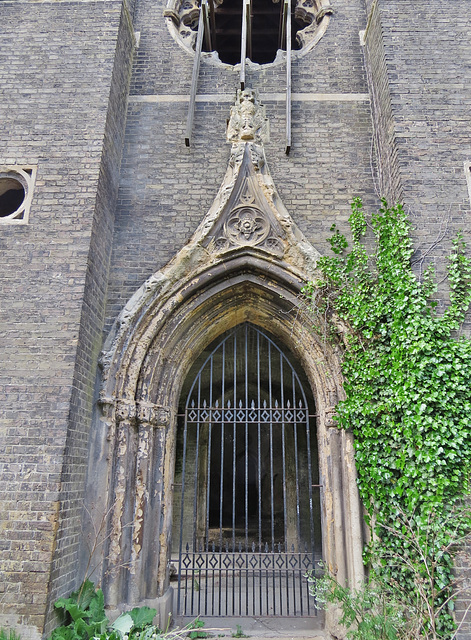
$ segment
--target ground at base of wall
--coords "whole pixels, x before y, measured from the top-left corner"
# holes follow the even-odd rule
[[[248,617],[208,617],[200,616],[200,620],[204,621],[204,626],[201,630],[209,633],[211,637],[240,638],[244,637],[283,640],[326,640],[330,637],[328,633],[322,629],[324,622],[324,616],[321,612],[318,617],[308,618],[290,618],[274,617],[270,618]],[[179,617],[174,620],[175,627],[181,628],[193,621],[186,617]]]

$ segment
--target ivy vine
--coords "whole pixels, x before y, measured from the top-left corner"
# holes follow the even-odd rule
[[[372,217],[370,226],[374,235],[374,248],[368,252],[366,238],[367,222],[360,199],[354,199],[350,220],[352,244],[334,227],[330,243],[334,256],[321,258],[318,263],[321,279],[308,284],[305,291],[314,312],[323,316],[334,333],[339,319],[347,326],[343,370],[346,399],[337,406],[337,426],[353,430],[359,490],[378,543],[381,571],[404,591],[417,589],[417,577],[411,567],[421,567],[419,574],[434,568],[427,594],[437,612],[436,621],[421,621],[425,636],[429,626],[435,623],[438,637],[449,637],[453,629],[452,564],[450,541],[459,529],[465,531],[470,518],[455,515],[457,506],[468,491],[471,462],[471,339],[457,335],[471,302],[471,262],[460,234],[454,242],[448,265],[450,300],[444,313],[439,313],[433,297],[437,289],[431,269],[419,281],[411,265],[413,249],[408,218],[400,205],[388,207],[384,201],[380,212]],[[413,529],[414,541],[409,539]]]

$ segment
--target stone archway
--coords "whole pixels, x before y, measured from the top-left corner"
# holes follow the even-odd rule
[[[167,290],[162,285],[148,290],[145,308],[127,317],[125,328],[112,344],[111,357],[105,363],[105,379],[101,397],[102,414],[98,419],[91,455],[94,470],[89,479],[89,505],[110,514],[102,561],[102,579],[108,601],[114,605],[169,601],[168,565],[172,530],[172,492],[178,399],[184,378],[195,355],[213,339],[229,328],[248,320],[278,336],[298,358],[309,380],[319,415],[318,427],[320,470],[320,482],[324,487],[322,505],[322,541],[324,560],[342,582],[356,583],[363,577],[361,512],[356,486],[351,434],[337,429],[331,415],[342,394],[338,352],[314,335],[300,305],[299,293],[303,280],[295,270],[267,259],[252,249],[244,249],[231,258]],[[107,486],[107,492],[96,491],[101,486]]]
[[[291,351],[306,374],[318,415],[319,478],[323,488],[321,511],[323,560],[342,583],[356,584],[363,578],[362,549],[362,517],[356,483],[352,435],[336,428],[332,416],[343,392],[340,368],[341,345],[328,343],[311,329],[312,319],[305,312],[299,293],[306,280],[316,279],[316,262],[320,254],[307,242],[282,204],[268,170],[263,145],[269,131],[264,109],[253,91],[239,92],[228,124],[227,139],[232,145],[228,168],[217,197],[190,241],[163,270],[156,273],[138,290],[124,308],[106,342],[101,361],[103,373],[99,405],[92,434],[87,492],[87,510],[95,520],[106,515],[96,560],[107,601],[112,605],[153,603],[160,607],[162,624],[166,623],[164,609],[170,607],[169,570],[172,529],[173,490],[178,403],[184,380],[195,357],[217,337],[246,320],[273,335]],[[335,623],[334,616],[327,613],[328,628]]]

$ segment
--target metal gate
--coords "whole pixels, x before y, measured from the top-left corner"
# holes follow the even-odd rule
[[[179,542],[172,555],[172,563],[178,567],[178,615],[233,616],[315,616],[316,607],[308,592],[306,571],[314,568],[320,557],[320,517],[317,448],[312,402],[308,402],[298,371],[274,340],[249,322],[229,331],[204,356],[202,365],[192,374],[178,438],[174,490],[176,509],[176,524],[179,528]]]

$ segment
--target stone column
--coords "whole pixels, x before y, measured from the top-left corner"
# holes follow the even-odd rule
[[[129,515],[129,488],[130,472],[134,465],[134,448],[133,444],[136,421],[136,406],[134,402],[121,400],[117,403],[116,412],[116,441],[114,453],[110,500],[110,518],[108,550],[105,562],[104,586],[108,604],[116,606],[125,599],[126,583],[131,560],[125,538],[129,533],[130,520]]]
[[[169,422],[169,409],[147,402],[139,402],[137,406],[137,421],[138,433],[135,472],[134,503],[130,576],[130,597],[133,602],[157,598],[160,594],[158,586],[158,576],[161,571],[159,559],[161,536],[161,511],[163,480],[163,469],[167,429]]]

